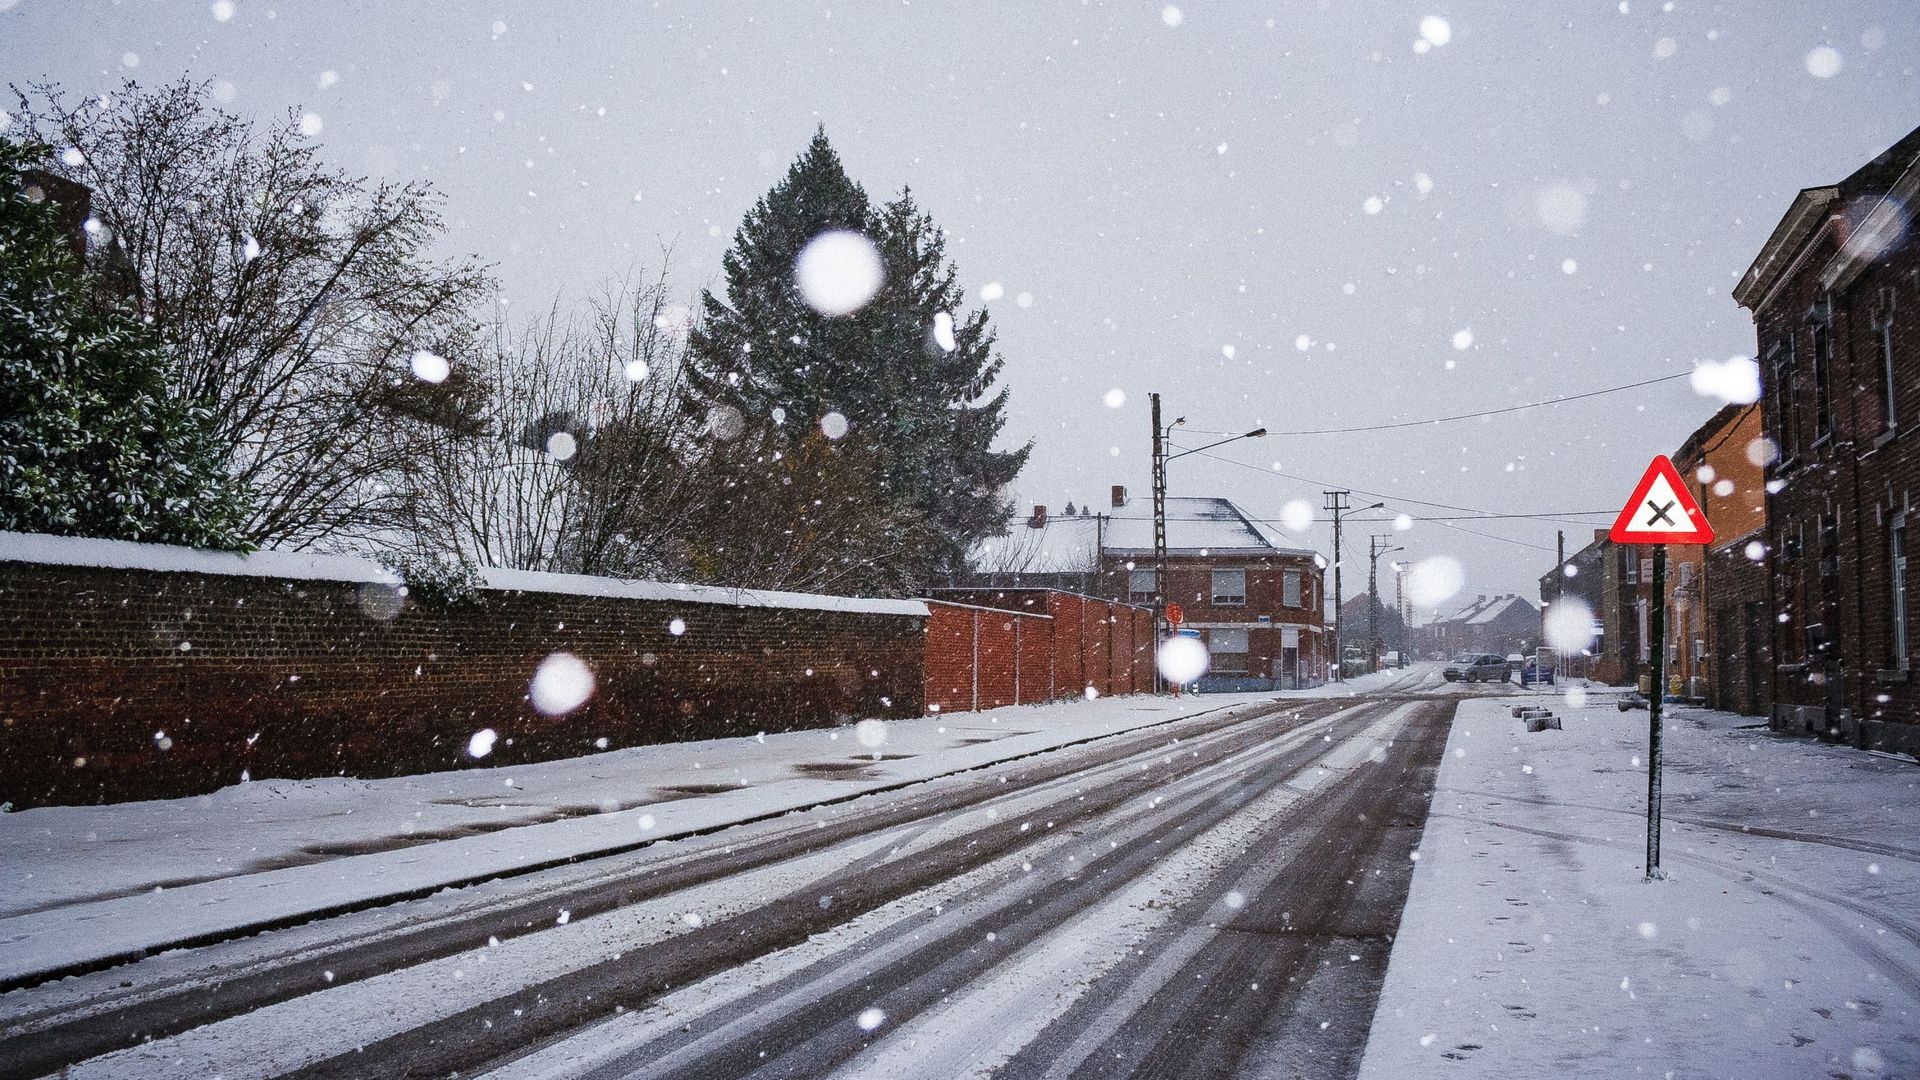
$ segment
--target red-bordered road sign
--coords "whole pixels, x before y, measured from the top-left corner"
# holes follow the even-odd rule
[[[1183,611],[1179,603],[1168,603],[1165,608],[1165,617],[1170,625],[1177,626],[1183,621]]]
[[[1616,544],[1709,544],[1715,537],[1705,515],[1668,457],[1660,454],[1654,458],[1610,530],[1609,537]]]

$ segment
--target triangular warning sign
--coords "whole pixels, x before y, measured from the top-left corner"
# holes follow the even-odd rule
[[[1661,455],[1655,457],[1612,527],[1609,536],[1612,542],[1626,544],[1709,544],[1715,537],[1705,515],[1668,457]]]

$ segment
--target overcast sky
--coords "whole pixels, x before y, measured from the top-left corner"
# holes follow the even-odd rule
[[[719,258],[742,216],[823,123],[851,173],[878,199],[907,184],[941,225],[976,304],[988,284],[1012,393],[1006,442],[1035,441],[1018,503],[1105,503],[1109,484],[1126,483],[1146,511],[1150,390],[1194,429],[1288,431],[1450,415],[1650,379],[1753,350],[1752,325],[1728,294],[1798,189],[1836,181],[1920,123],[1920,3],[1556,1],[1535,17],[1511,2],[1335,3],[676,3],[120,2],[0,0],[0,69],[15,83],[51,78],[80,94],[186,74],[217,81],[239,112],[312,111],[331,159],[368,175],[430,180],[448,196],[449,247],[491,260],[514,310],[529,314],[635,268],[668,268],[689,302],[719,278]],[[1680,380],[1545,410],[1374,434],[1274,436],[1221,449],[1240,466],[1189,456],[1170,467],[1174,494],[1228,496],[1265,518],[1334,485],[1376,492],[1411,514],[1616,511],[1653,453],[1670,452],[1720,404]],[[1446,554],[1465,565],[1465,594],[1512,590],[1534,598],[1561,527],[1575,549],[1609,514],[1559,521],[1417,522],[1398,539],[1414,559]],[[1347,590],[1365,587],[1364,557]],[[1328,546],[1318,524],[1302,542]]]

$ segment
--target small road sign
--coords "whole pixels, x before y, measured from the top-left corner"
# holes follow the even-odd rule
[[[1624,544],[1709,544],[1715,537],[1705,515],[1668,457],[1661,455],[1655,457],[1612,527],[1609,535],[1612,542]]]
[[[1648,882],[1666,877],[1660,865],[1660,832],[1662,797],[1662,705],[1665,691],[1666,619],[1666,546],[1673,544],[1710,544],[1715,537],[1706,517],[1667,455],[1655,456],[1609,532],[1609,539],[1617,544],[1652,544],[1651,603],[1648,610],[1649,638],[1654,643],[1649,652],[1650,679],[1646,875]]]
[[[1183,620],[1183,611],[1179,603],[1168,603],[1165,608],[1165,617],[1170,625],[1177,627]]]

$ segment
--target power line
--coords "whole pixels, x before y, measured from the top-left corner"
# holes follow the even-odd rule
[[[1268,431],[1269,436],[1295,436],[1356,433],[1401,429],[1497,415],[1554,405],[1610,394],[1690,377],[1693,372],[1681,372],[1651,379],[1609,387],[1553,399],[1461,414],[1381,424],[1286,431]],[[1182,428],[1197,434],[1233,434],[1237,433]]]
[[[1398,497],[1379,492],[1356,488],[1348,488],[1353,492],[1378,499],[1389,504],[1404,503],[1437,507],[1485,517],[1506,517],[1523,518],[1527,515],[1503,515],[1498,512],[1415,499]],[[1271,476],[1278,476],[1317,486],[1333,486],[1332,482],[1314,479],[1269,469],[1210,453],[1198,452],[1199,455]],[[1553,548],[1465,528],[1446,520],[1435,520],[1438,525],[1464,533],[1542,551],[1556,551]],[[1592,522],[1566,522],[1571,524],[1592,526]],[[1416,518],[1416,520],[1434,520],[1428,518]]]
[[[1349,486],[1348,490],[1380,500],[1434,507],[1475,515],[1499,515],[1500,512],[1398,496]],[[1267,468],[1208,452],[1196,451],[1197,455],[1257,472],[1264,475],[1281,477],[1316,486],[1333,486],[1333,482],[1310,478]]]
[[[1414,520],[1431,522],[1522,519],[1533,520],[1562,521],[1578,516],[1615,515],[1615,510],[1599,511],[1576,511],[1529,513],[1479,513],[1467,515],[1448,516],[1408,514]],[[1101,514],[1108,520],[1122,521],[1131,520],[1137,521],[1152,520],[1148,515]],[[1246,520],[1261,524],[1288,524],[1287,518],[1246,518]],[[1392,518],[1348,518],[1355,523],[1375,522],[1390,523]],[[1332,518],[1311,518],[1313,524],[1331,524]],[[1078,515],[1070,517],[1048,518],[1049,523],[1059,520],[1078,520]],[[1008,520],[1028,520],[1015,515]]]

